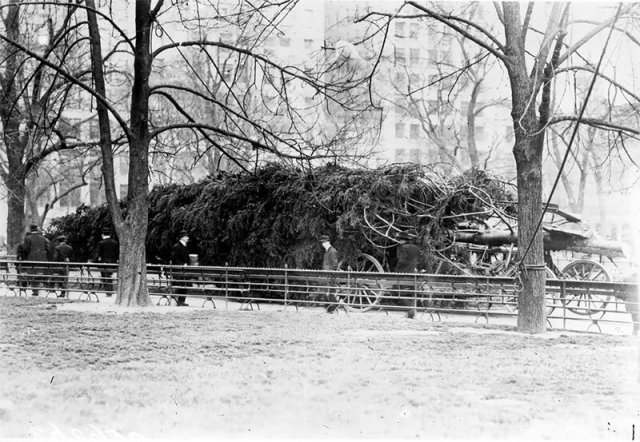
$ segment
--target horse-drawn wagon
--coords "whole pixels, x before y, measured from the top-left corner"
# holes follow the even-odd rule
[[[367,219],[375,218],[378,223],[367,223],[371,241],[375,245],[374,236],[378,236],[379,247],[374,248],[374,253],[359,253],[342,263],[342,268],[357,271],[384,273],[389,271],[389,257],[396,232],[407,229],[423,249],[425,261],[430,267],[426,272],[434,276],[422,275],[417,302],[433,298],[429,285],[436,275],[450,274],[459,285],[464,283],[464,277],[513,278],[517,276],[517,223],[512,204],[500,209],[494,206],[485,211],[450,217],[456,221],[448,224],[448,229],[441,231],[442,238],[437,247],[427,241],[419,241],[424,237],[421,232],[406,225],[401,227],[377,213]],[[578,280],[588,282],[607,282],[612,280],[611,272],[607,268],[618,268],[617,258],[625,258],[622,243],[603,239],[588,225],[579,218],[551,204],[546,209],[541,228],[543,232],[546,279]],[[578,315],[601,317],[609,303],[613,302],[613,295],[587,289],[559,291],[547,293],[547,313],[551,314],[555,308],[563,307]],[[367,311],[392,298],[389,294],[390,288],[397,284],[380,275],[378,279],[371,279],[357,286],[345,287],[344,291],[347,307],[353,311]],[[512,312],[517,306],[517,290],[511,290],[507,293],[503,290],[497,301]],[[560,266],[559,261],[566,261],[569,256],[574,258]],[[423,268],[415,272],[425,272]]]

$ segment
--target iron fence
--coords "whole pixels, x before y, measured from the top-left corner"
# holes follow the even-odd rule
[[[400,311],[412,308],[434,320],[441,320],[446,315],[474,315],[476,321],[496,321],[500,318],[514,318],[517,314],[519,290],[515,278],[441,275],[309,270],[281,268],[254,268],[148,265],[146,269],[147,286],[152,297],[158,305],[175,304],[175,295],[202,300],[202,307],[215,307],[224,302],[225,308],[260,309],[260,305],[281,305],[285,308],[318,307],[337,304],[339,310],[347,312],[381,311],[385,312]],[[634,334],[638,329],[638,285],[630,283],[550,279],[546,283],[546,312],[549,326],[562,329],[581,329],[602,331],[603,324],[632,324]],[[5,260],[0,262],[0,285],[5,295],[25,296],[34,294],[93,301],[116,293],[117,264],[32,262]]]

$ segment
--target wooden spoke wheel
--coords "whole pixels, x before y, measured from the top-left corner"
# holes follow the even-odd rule
[[[559,298],[559,294],[557,295],[550,293],[546,293],[545,297],[546,307],[546,314],[547,316],[551,315],[553,311],[557,308],[562,306],[562,302]],[[554,280],[558,279],[556,275],[549,267],[545,267],[546,271],[546,276],[547,280],[553,279]]]
[[[606,296],[589,293],[588,288],[587,291],[578,293],[567,293],[562,298],[562,304],[575,314],[591,316],[600,318],[604,315],[606,306],[611,300],[611,296]],[[568,264],[561,272],[563,278],[586,281],[596,281],[605,282],[610,281],[610,276],[604,267],[600,264],[594,261],[588,260],[578,260]]]
[[[368,279],[359,276],[352,279],[347,285],[343,286],[339,289],[337,294],[344,303],[347,310],[354,312],[363,312],[368,311],[377,306],[380,302],[383,290],[380,281],[374,278]],[[360,272],[384,272],[384,268],[376,258],[367,254],[359,254],[350,263],[342,262],[338,265],[340,270],[348,270]]]

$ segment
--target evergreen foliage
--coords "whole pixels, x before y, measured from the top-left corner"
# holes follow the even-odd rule
[[[169,262],[170,250],[178,232],[185,228],[191,235],[191,253],[198,253],[200,265],[226,265],[234,266],[319,268],[323,251],[316,238],[327,233],[343,257],[350,258],[361,252],[373,255],[387,266],[392,259],[394,242],[376,232],[376,221],[381,232],[393,233],[381,220],[392,220],[395,227],[412,233],[427,256],[433,251],[447,246],[449,229],[462,219],[450,216],[479,212],[498,202],[510,204],[515,200],[512,188],[480,171],[474,170],[457,177],[444,177],[427,168],[414,165],[396,165],[374,170],[353,170],[334,165],[328,165],[307,171],[273,164],[257,170],[255,174],[220,174],[191,185],[169,185],[156,187],[150,194],[149,225],[147,241],[147,257],[149,262]],[[92,207],[81,206],[75,214],[53,219],[50,229],[52,235],[66,234],[74,250],[76,260],[84,261],[92,257],[102,227],[111,225],[110,216],[106,206]],[[434,266],[435,262],[425,262],[427,270]]]

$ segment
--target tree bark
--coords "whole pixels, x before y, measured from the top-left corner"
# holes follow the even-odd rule
[[[4,180],[8,195],[7,232],[7,244],[9,252],[14,253],[16,248],[22,241],[25,230],[26,217],[25,213],[26,177],[24,159],[26,147],[25,138],[20,135],[20,113],[15,105],[17,98],[17,74],[20,64],[20,52],[8,47],[7,55],[3,62],[3,72],[0,72],[0,118],[2,118],[4,142],[6,150],[8,166],[8,172]],[[19,8],[17,0],[11,0],[4,21],[6,36],[15,41],[20,41],[20,32],[19,25],[20,17]]]
[[[149,0],[137,0],[136,5],[136,32],[134,56],[134,76],[131,100],[130,122],[131,135],[129,141],[129,163],[127,209],[126,219],[119,225],[120,257],[117,304],[129,306],[151,306],[146,279],[146,252],[145,247],[148,219],[148,157],[150,138],[148,118],[149,112],[149,80],[151,69],[151,26],[153,19]]]
[[[138,0],[136,4],[136,33],[134,57],[134,76],[130,112],[129,161],[127,215],[123,218],[116,196],[108,110],[99,99],[97,107],[101,131],[102,170],[104,175],[106,196],[112,217],[120,242],[118,278],[118,291],[115,303],[123,306],[143,307],[151,305],[147,284],[145,243],[146,239],[148,219],[148,156],[150,137],[148,120],[149,106],[149,80],[152,62],[150,47],[152,15],[149,0]],[[91,11],[95,8],[93,0],[88,0],[88,17],[91,39],[92,63],[97,93],[106,99],[106,93],[99,32],[95,12]]]
[[[518,255],[522,265],[521,270],[527,273],[521,274],[522,289],[518,297],[518,312],[517,329],[522,332],[531,333],[543,333],[546,328],[545,297],[545,278],[542,230],[536,231],[537,222],[542,214],[542,152],[544,131],[539,130],[535,107],[537,95],[526,69],[524,42],[521,38],[519,7],[517,3],[504,3],[504,25],[507,44],[505,64],[509,75],[512,95],[512,118],[514,126],[515,142],[513,149],[517,170],[518,204]]]

